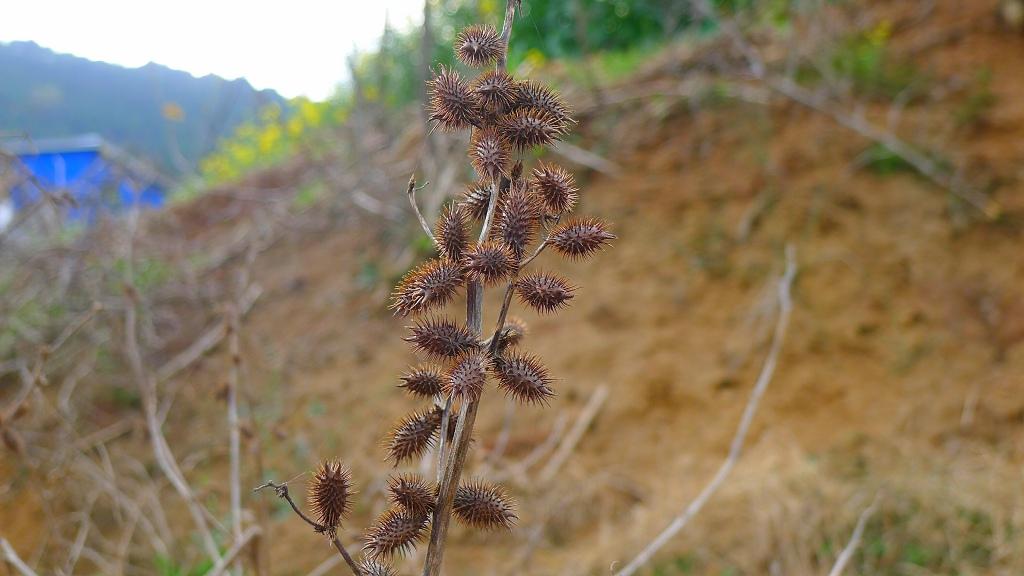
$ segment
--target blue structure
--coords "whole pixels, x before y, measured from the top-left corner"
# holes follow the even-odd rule
[[[148,208],[159,208],[165,204],[169,184],[161,175],[109,144],[95,133],[76,137],[0,144],[4,152],[18,159],[14,164],[14,185],[9,191],[9,200],[15,214],[42,198],[40,187],[55,195],[66,195],[74,201],[66,210],[67,221],[93,223],[101,213],[114,214],[137,205]]]

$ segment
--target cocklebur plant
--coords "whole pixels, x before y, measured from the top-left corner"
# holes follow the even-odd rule
[[[388,507],[363,535],[365,560],[357,565],[337,538],[353,492],[350,474],[339,462],[324,462],[313,475],[308,498],[317,520],[308,519],[288,496],[287,487],[271,484],[315,530],[328,536],[356,575],[396,574],[389,561],[427,542],[423,576],[439,575],[450,518],[475,530],[509,530],[517,520],[516,504],[502,487],[482,478],[464,479],[463,470],[479,403],[487,396],[490,382],[507,397],[525,405],[547,405],[556,395],[554,381],[540,358],[524,350],[525,322],[507,316],[514,300],[542,315],[558,313],[575,299],[577,288],[557,273],[527,269],[547,249],[572,261],[593,257],[615,239],[604,222],[595,218],[569,218],[580,196],[572,173],[555,164],[539,161],[527,170],[527,161],[568,133],[573,124],[570,110],[555,91],[533,80],[517,80],[505,70],[508,41],[519,0],[508,0],[502,32],[486,25],[471,26],[457,35],[454,54],[468,69],[485,69],[471,80],[453,68],[439,67],[429,83],[429,118],[433,128],[448,132],[468,132],[468,159],[477,176],[459,200],[446,206],[432,229],[422,217],[415,202],[416,180],[410,179],[407,194],[422,227],[437,247],[437,256],[412,268],[393,290],[389,307],[395,315],[412,320],[405,339],[422,361],[400,376],[398,386],[412,396],[424,400],[425,406],[399,419],[383,443],[389,461],[398,467],[431,455],[436,457],[436,480],[412,474],[395,474],[388,480]],[[492,333],[483,334],[483,291],[504,287],[504,296]],[[450,304],[466,299],[466,320],[456,319],[446,312]]]

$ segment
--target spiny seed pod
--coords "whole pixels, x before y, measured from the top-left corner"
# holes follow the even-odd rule
[[[437,496],[436,487],[415,474],[406,474],[390,477],[388,481],[389,498],[393,503],[398,505],[415,517],[423,517],[433,512]]]
[[[494,228],[496,236],[509,247],[517,259],[521,259],[525,251],[535,236],[541,214],[542,207],[537,197],[525,188],[518,188],[508,192],[501,200],[500,208]]]
[[[564,132],[565,127],[555,116],[543,110],[536,108],[524,108],[513,111],[500,119],[499,126],[501,133],[514,149],[521,152],[532,149],[537,146],[545,146],[549,145]]]
[[[499,342],[498,351],[502,350],[510,346],[515,346],[519,344],[528,333],[528,327],[525,321],[520,318],[512,316],[507,318],[504,326],[499,334]]]
[[[616,239],[615,235],[608,231],[606,224],[601,220],[594,218],[571,220],[556,227],[551,233],[549,244],[560,253],[574,260],[584,259],[590,256],[607,245],[610,241]]]
[[[419,456],[434,445],[435,438],[441,423],[441,414],[439,410],[432,409],[425,411],[418,411],[404,417],[391,432],[385,443],[385,447],[388,452],[388,459],[397,465],[405,461]]]
[[[522,160],[517,160],[513,166],[510,173],[510,181],[515,184],[519,183],[522,177],[523,168],[523,164]]]
[[[340,522],[349,510],[350,500],[352,494],[351,477],[351,472],[338,461],[326,461],[321,463],[313,475],[308,491],[308,502],[319,524],[324,527],[326,533],[331,536],[335,534]]]
[[[423,539],[428,517],[417,517],[404,510],[393,508],[384,512],[368,531],[365,537],[364,550],[370,557],[391,556],[397,553],[405,556]]]
[[[572,174],[563,168],[553,164],[545,164],[541,162],[538,167],[534,169],[532,185],[538,193],[548,214],[557,215],[572,211],[578,199],[578,190],[575,185],[575,180]]]
[[[491,183],[483,181],[478,181],[467,186],[460,205],[475,220],[484,220],[488,209],[491,191]]]
[[[542,272],[536,272],[520,278],[516,283],[515,288],[522,302],[530,306],[540,313],[551,313],[567,305],[568,301],[574,297],[575,287],[571,286],[566,280],[558,276]]]
[[[405,389],[414,395],[426,397],[432,397],[441,393],[444,385],[444,378],[440,368],[432,364],[421,364],[405,373],[401,378],[402,382],[399,386]]]
[[[461,259],[464,252],[469,243],[470,238],[468,217],[464,210],[457,204],[448,204],[442,211],[435,228],[435,235],[441,254],[453,262],[457,262]]]
[[[492,370],[499,382],[499,386],[508,395],[523,403],[532,404],[547,404],[548,400],[555,395],[551,387],[552,382],[547,370],[537,357],[513,352],[495,359]]]
[[[485,106],[498,111],[506,110],[512,106],[518,95],[518,88],[514,79],[507,73],[503,71],[489,70],[478,77],[471,83],[471,88]]]
[[[435,78],[429,81],[430,111],[429,120],[435,122],[445,131],[451,132],[477,125],[479,121],[481,104],[476,94],[471,90],[466,81],[453,70],[441,66]]]
[[[460,326],[449,320],[441,318],[429,318],[419,321],[414,325],[409,327],[412,332],[411,336],[405,338],[405,340],[412,343],[416,349],[434,358],[453,358],[469,351],[474,350],[478,347],[477,339],[464,327]]]
[[[472,481],[457,488],[453,506],[453,512],[460,521],[471,527],[488,530],[498,528],[510,529],[515,523],[517,519],[513,501],[500,486],[479,481]]]
[[[469,273],[474,274],[483,280],[485,284],[490,285],[507,278],[515,271],[517,264],[517,258],[510,248],[499,242],[489,241],[473,247],[467,252],[463,262],[464,269]]]
[[[468,66],[475,68],[482,68],[501,56],[503,51],[501,39],[495,28],[489,25],[473,25],[461,31],[458,35],[455,42],[455,53],[459,60]]]
[[[516,108],[534,108],[542,110],[554,116],[561,125],[563,130],[567,128],[569,123],[573,122],[570,110],[555,91],[544,85],[532,80],[527,80],[519,83],[515,104]]]
[[[364,560],[359,565],[360,570],[364,576],[398,576],[398,574],[393,567],[388,564],[373,560]]]
[[[505,174],[511,157],[508,146],[502,139],[497,131],[492,128],[488,128],[474,131],[470,140],[469,151],[469,157],[474,168],[481,177],[497,181],[501,175]]]
[[[458,261],[435,259],[422,264],[405,275],[392,293],[390,307],[396,315],[404,316],[425,311],[448,304],[455,295],[465,279],[464,271]]]
[[[455,363],[446,376],[444,392],[446,396],[456,400],[467,401],[471,402],[480,399],[486,380],[487,371],[490,363],[486,355],[479,352],[472,352],[463,356]]]

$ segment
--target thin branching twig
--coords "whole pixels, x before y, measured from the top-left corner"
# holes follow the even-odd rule
[[[868,521],[876,511],[881,501],[881,492],[875,496],[871,504],[863,511],[859,517],[850,539],[847,544],[839,555],[828,576],[840,576],[858,548]]]
[[[406,192],[411,206],[424,232],[434,245],[437,245],[437,241],[427,221],[420,210],[416,200],[416,192],[430,184],[427,182],[417,188],[414,174],[409,180]]]
[[[272,488],[277,496],[287,501],[291,508],[302,520],[308,524],[318,533],[324,533],[328,532],[328,528],[313,520],[300,509],[291,497],[287,483],[278,484],[272,481],[268,481],[252,490],[258,492],[267,488]],[[340,541],[335,534],[330,541],[348,565],[354,576],[362,576],[362,572],[357,564]]]
[[[779,313],[768,355],[752,391],[731,444],[728,455],[713,478],[692,501],[633,560],[616,574],[616,576],[630,576],[648,563],[655,553],[682,530],[701,510],[706,503],[720,488],[739,460],[748,431],[759,406],[760,401],[772,379],[787,331],[792,308],[791,289],[797,270],[795,250],[791,245],[786,248],[786,265],[784,274],[778,283],[778,293]]]
[[[38,574],[27,565],[18,555],[6,538],[0,538],[0,552],[2,552],[4,560],[23,576],[38,576]]]
[[[240,427],[238,409],[238,398],[240,382],[241,359],[239,345],[239,312],[234,306],[230,306],[227,315],[227,324],[229,365],[227,397],[228,413],[227,417],[229,432],[229,458],[230,508],[232,531],[236,544],[242,540],[240,460]]]

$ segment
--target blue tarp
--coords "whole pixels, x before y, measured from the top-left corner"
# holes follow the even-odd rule
[[[54,193],[67,193],[77,204],[67,208],[67,218],[71,221],[93,222],[100,213],[116,213],[136,205],[151,208],[159,208],[165,204],[166,192],[162,184],[140,174],[132,174],[128,168],[104,156],[102,148],[87,150],[48,150],[44,152],[23,153],[17,155],[25,169],[33,176],[11,190],[11,201],[16,212],[40,199],[39,185]]]

